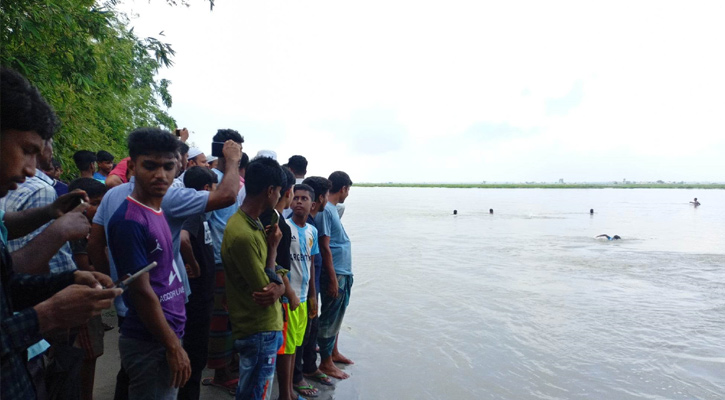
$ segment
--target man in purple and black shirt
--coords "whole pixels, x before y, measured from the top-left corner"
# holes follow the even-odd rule
[[[137,272],[152,262],[156,262],[157,266],[131,283],[124,294],[124,302],[129,307],[120,331],[119,346],[122,364],[130,379],[128,394],[132,399],[176,399],[178,388],[186,383],[190,374],[190,361],[181,344],[186,319],[184,286],[174,256],[171,231],[161,208],[162,200],[174,178],[177,167],[176,151],[179,143],[171,133],[155,128],[137,129],[129,135],[128,144],[131,159],[127,165],[134,173],[136,182],[132,193],[121,204],[108,222],[108,246],[120,276]]]

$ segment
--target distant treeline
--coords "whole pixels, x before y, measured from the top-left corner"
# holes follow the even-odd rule
[[[593,183],[567,184],[561,184],[557,183],[545,184],[540,183],[534,184],[526,184],[522,183],[512,184],[457,184],[433,183],[355,183],[355,186],[364,187],[397,187],[430,188],[471,188],[494,189],[516,189],[520,188],[549,189],[606,189],[610,188],[619,189],[725,189],[725,184],[713,184],[665,183],[664,184],[652,183],[601,184]]]

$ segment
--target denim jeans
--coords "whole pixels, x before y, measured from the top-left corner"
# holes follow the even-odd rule
[[[277,356],[277,352],[283,343],[282,331],[271,331],[254,334],[234,341],[234,348],[239,354],[239,381],[236,393],[236,400],[270,400]]]
[[[166,348],[159,343],[129,338],[121,336],[119,340],[119,349],[123,368],[127,373],[129,378],[128,395],[130,399],[139,400],[176,400],[178,389],[171,387],[171,373],[166,358]]]

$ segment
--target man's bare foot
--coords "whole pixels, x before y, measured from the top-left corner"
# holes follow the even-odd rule
[[[331,357],[333,362],[341,363],[344,364],[349,365],[353,365],[354,363],[353,361],[341,354],[342,353],[336,352],[338,353],[333,353],[332,357]]]
[[[319,370],[329,376],[334,378],[343,380],[348,378],[350,376],[333,364],[331,357],[327,359],[322,361],[321,365],[319,366]]]

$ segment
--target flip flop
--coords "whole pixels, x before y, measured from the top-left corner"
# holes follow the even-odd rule
[[[218,382],[212,377],[202,378],[201,384],[205,386],[213,386],[228,390],[229,394],[233,396],[236,394],[236,388],[238,384],[238,378],[232,379],[228,381],[222,382]]]
[[[314,398],[319,396],[319,390],[315,388],[311,385],[306,385],[308,386],[293,386],[293,389],[298,392],[299,395],[310,398]],[[309,394],[303,393],[303,391],[310,391],[313,393]],[[298,399],[299,400],[299,396]]]
[[[327,375],[321,372],[317,374],[312,374],[310,375],[304,374],[304,377],[307,378],[311,379],[323,385],[328,386],[332,386],[334,385],[331,380],[331,378]]]

